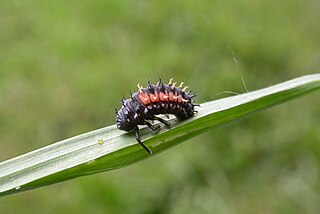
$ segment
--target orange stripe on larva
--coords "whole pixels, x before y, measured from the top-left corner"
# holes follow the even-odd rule
[[[168,101],[169,97],[168,94],[161,92],[160,91],[159,97],[161,101]]]
[[[151,103],[151,101],[147,93],[143,93],[143,92],[139,94],[139,98],[145,106],[146,105],[147,105]]]
[[[156,92],[153,94],[148,95],[150,96],[150,100],[153,102],[158,102],[159,100],[158,93]]]
[[[175,103],[176,102],[178,101],[178,96],[174,95],[173,98]]]
[[[170,101],[174,101],[174,95],[171,91],[169,94],[169,99]]]

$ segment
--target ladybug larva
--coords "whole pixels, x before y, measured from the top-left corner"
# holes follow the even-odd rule
[[[168,127],[170,127],[170,123],[162,118],[155,116],[161,114],[174,114],[178,119],[183,120],[192,117],[195,113],[194,107],[199,105],[194,103],[193,97],[197,96],[191,92],[193,91],[185,92],[188,86],[183,87],[184,83],[183,82],[177,87],[175,82],[171,78],[168,84],[163,83],[160,78],[158,83],[155,86],[148,81],[148,86],[144,88],[138,84],[138,90],[135,94],[130,93],[130,98],[128,99],[122,98],[122,106],[120,110],[116,110],[116,124],[118,129],[126,131],[135,131],[136,135],[136,139],[143,148],[150,154],[152,154],[151,149],[141,142],[138,125],[146,125],[154,131],[161,129],[159,125],[153,125],[147,120],[157,120],[159,121]]]

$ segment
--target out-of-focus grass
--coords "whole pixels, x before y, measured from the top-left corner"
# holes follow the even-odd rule
[[[157,2],[139,1],[132,2],[118,1],[29,1],[25,2],[3,1],[0,8],[0,159],[4,160],[67,137],[114,123],[114,108],[120,105],[119,98],[135,87],[137,82],[144,83],[149,79],[155,81],[161,76],[165,79],[172,77],[188,83],[198,94],[199,103],[210,100],[218,93],[226,90],[239,92],[243,90],[240,77],[240,71],[244,75],[248,88],[252,90],[304,74],[319,72],[320,30],[318,26],[320,18],[318,1],[277,1],[259,2],[246,0],[242,1],[161,1]],[[0,213],[17,212],[58,212],[81,213],[128,212],[132,213],[155,212],[181,213],[185,211],[240,212],[247,213],[270,212],[314,213],[319,210],[320,123],[318,118],[320,101],[312,95],[274,109],[242,122],[197,138],[152,160],[128,168],[46,188],[1,199]],[[238,65],[234,62],[231,49],[235,52]],[[276,115],[276,119],[271,119],[270,114]],[[198,144],[198,140],[207,142]],[[157,170],[152,170],[156,164]]]

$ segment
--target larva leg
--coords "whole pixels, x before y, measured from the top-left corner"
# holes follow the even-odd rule
[[[139,130],[138,125],[137,127],[136,125],[135,130],[136,139],[141,146],[147,151],[150,156],[152,153],[151,149],[146,146],[146,145],[141,142]]]
[[[159,131],[160,127],[161,129],[160,125],[153,125],[151,124],[147,121],[145,121],[145,123],[148,127],[154,131]]]
[[[154,117],[154,118],[152,119],[157,120],[164,124],[169,128],[171,127],[171,124],[167,121],[159,117],[155,116]]]

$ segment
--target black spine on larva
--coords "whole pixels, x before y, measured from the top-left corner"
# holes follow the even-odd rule
[[[122,130],[129,131],[134,130],[138,125],[142,125],[146,124],[145,120],[155,120],[155,115],[162,114],[173,114],[178,118],[182,120],[186,119],[193,116],[195,112],[194,107],[195,106],[193,98],[196,95],[189,92],[187,93],[182,89],[170,83],[168,84],[161,83],[161,78],[157,85],[153,85],[149,83],[146,88],[140,88],[138,92],[132,94],[130,98],[122,101],[122,106],[120,110],[116,112],[117,116],[116,123],[118,128]],[[183,98],[183,102],[179,102],[172,100],[165,101],[161,101],[159,97],[158,101],[144,104],[138,96],[142,93],[148,97],[158,95],[161,93],[168,95],[171,93],[176,97],[180,96]]]

